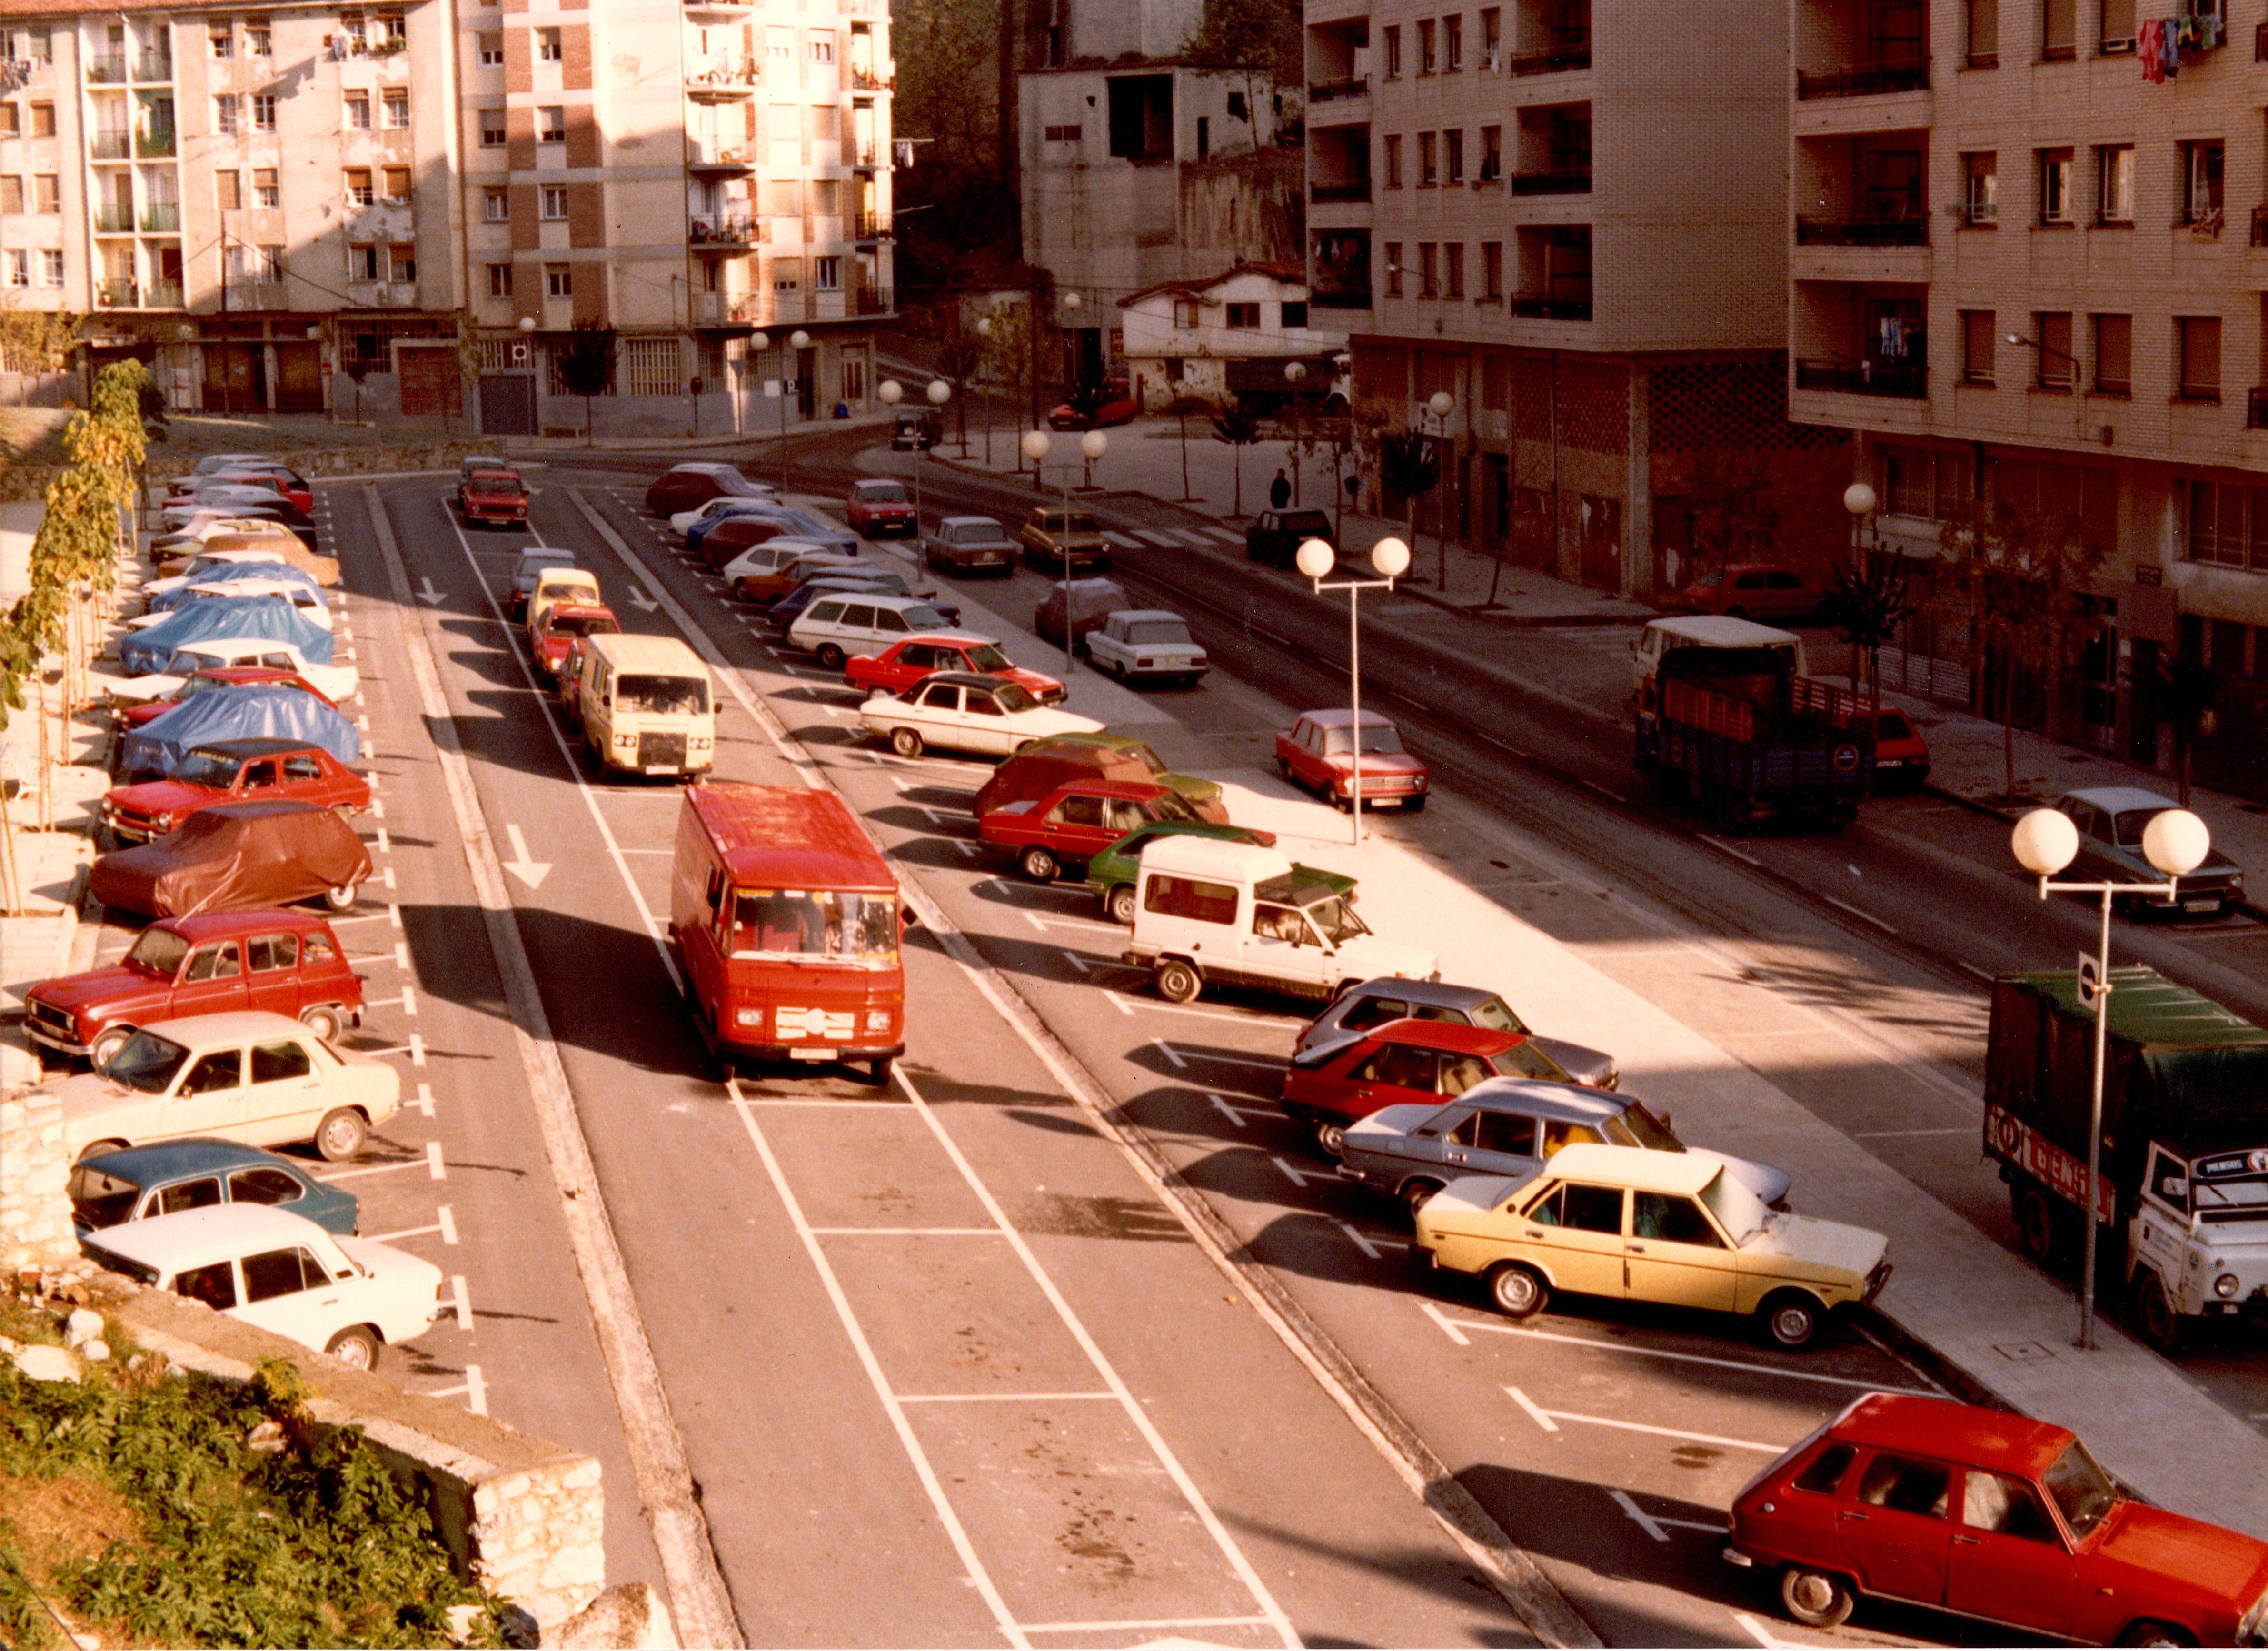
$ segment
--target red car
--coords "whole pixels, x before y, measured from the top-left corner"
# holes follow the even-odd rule
[[[1018,682],[1043,704],[1058,704],[1065,697],[1065,685],[1057,678],[1012,666],[992,639],[971,634],[923,633],[895,643],[879,656],[858,655],[845,660],[845,677],[850,685],[870,693],[878,689],[897,695],[934,671],[947,670],[997,677]]]
[[[1761,620],[1769,618],[1794,619],[1813,615],[1820,607],[1824,593],[1792,566],[1777,564],[1734,564],[1702,575],[1674,596],[1673,604],[1693,613]]]
[[[1877,793],[1900,790],[1919,792],[1925,784],[1931,766],[1927,741],[1920,730],[1905,713],[1893,708],[1876,711],[1876,750],[1874,785]]]
[[[980,840],[1013,851],[1025,874],[1038,882],[1053,881],[1066,867],[1079,866],[1130,833],[1147,824],[1162,821],[1192,822],[1199,818],[1178,793],[1167,786],[1135,782],[1088,780],[1065,784],[1039,800],[1013,802],[979,818]]]
[[[1529,1036],[1435,1020],[1403,1019],[1384,1023],[1310,1065],[1295,1060],[1285,1068],[1281,1102],[1285,1114],[1314,1129],[1319,1145],[1331,1158],[1340,1156],[1345,1127],[1389,1105],[1452,1099],[1487,1079],[1502,1076],[1565,1081],[1565,1072],[1533,1045]]]
[[[528,519],[528,498],[523,479],[514,471],[475,470],[460,481],[457,492],[458,509],[468,525],[485,523],[524,527]]]
[[[1796,1621],[1823,1629],[1844,1623],[1859,1598],[1877,1596],[1933,1606],[2000,1625],[2093,1645],[2257,1645],[2268,1616],[2268,1543],[2125,1498],[2071,1431],[2051,1424],[1936,1398],[1869,1393],[1760,1472],[1734,1500],[1727,1561],[1771,1576],[1781,1603]]]
[[[1352,712],[1343,709],[1303,712],[1292,730],[1275,736],[1276,762],[1284,778],[1327,799],[1341,809],[1351,808],[1355,766]],[[1427,798],[1431,779],[1423,762],[1403,750],[1395,725],[1380,714],[1366,711],[1362,715],[1361,792],[1365,807],[1397,807],[1412,813],[1423,809]]]
[[[918,534],[917,514],[904,485],[895,481],[872,479],[853,483],[846,501],[846,519],[850,527],[869,540],[888,534],[912,537]]]
[[[122,708],[115,714],[118,724],[125,730],[140,726],[195,695],[235,686],[282,685],[300,689],[336,710],[335,704],[297,673],[282,669],[259,667],[207,667],[193,674],[174,695]]]
[[[296,472],[280,466],[236,466],[195,479],[198,491],[208,486],[252,485],[270,488],[301,512],[313,512],[313,498],[311,484]],[[185,502],[195,497],[194,491],[178,490],[166,500],[168,505]]]
[[[671,468],[649,486],[644,500],[649,513],[666,518],[682,512],[694,511],[715,497],[769,497],[763,490],[753,485],[733,464],[688,461]]]
[[[1139,404],[1133,397],[1127,380],[1115,377],[1105,383],[1106,399],[1091,424],[1067,402],[1057,405],[1049,414],[1049,424],[1054,431],[1071,431],[1114,426],[1130,423],[1140,411]]]
[[[277,909],[251,909],[157,920],[144,931],[117,965],[40,982],[26,993],[26,1028],[33,1042],[46,1049],[104,1064],[137,1027],[166,1020],[244,1010],[264,1010],[297,1017],[327,1040],[362,1018],[363,984],[327,922],[307,912]]]
[[[247,738],[194,747],[166,778],[113,789],[100,804],[100,819],[114,838],[122,843],[143,843],[166,836],[202,808],[222,803],[277,800],[303,801],[351,815],[368,809],[372,794],[368,781],[318,745],[282,738]]]
[[[622,629],[611,608],[601,605],[560,603],[545,611],[541,628],[531,635],[531,645],[538,665],[548,674],[556,676],[574,645],[584,636],[618,634]]]

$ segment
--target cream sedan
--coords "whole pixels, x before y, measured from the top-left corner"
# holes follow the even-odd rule
[[[1564,1148],[1526,1181],[1484,1176],[1459,1178],[1416,1210],[1413,1261],[1485,1279],[1497,1308],[1520,1320],[1541,1312],[1555,1293],[1639,1301],[1753,1316],[1775,1345],[1794,1351],[1813,1344],[1835,1308],[1871,1301],[1889,1276],[1886,1237],[1864,1228],[1772,1211],[1720,1161],[1710,1155],[1582,1144]]]
[[[372,1127],[387,1122],[399,1108],[401,1080],[396,1069],[367,1057],[337,1050],[296,1021],[266,1011],[247,1011],[153,1022],[139,1029],[101,1070],[67,1078],[52,1088],[62,1108],[66,1146],[75,1158],[92,1152],[202,1135],[260,1146],[312,1141],[326,1160],[341,1161],[358,1153]]]
[[[877,692],[860,707],[860,720],[867,731],[887,739],[898,755],[912,758],[931,748],[996,756],[1011,755],[1036,740],[1057,734],[1100,733],[1103,725],[1091,719],[1044,706],[1023,686],[995,677],[955,672],[937,672],[924,678],[900,696]]]

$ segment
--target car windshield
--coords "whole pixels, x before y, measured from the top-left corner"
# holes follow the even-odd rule
[[[1703,1190],[1700,1197],[1736,1246],[1743,1246],[1764,1229],[1769,1215],[1765,1205],[1754,1191],[1727,1170],[1721,1168]]]
[[[194,675],[185,684],[175,697],[184,699],[217,689],[232,686],[224,680],[206,675]]]
[[[1186,624],[1178,620],[1157,620],[1130,624],[1127,632],[1127,641],[1133,645],[1186,645],[1191,641]]]
[[[1364,754],[1401,754],[1403,749],[1396,729],[1391,725],[1366,723],[1362,729],[1362,750]],[[1352,749],[1352,730],[1349,728],[1330,728],[1325,730],[1325,753],[1329,755],[1348,755]]]
[[[546,632],[556,637],[577,637],[618,634],[620,626],[611,618],[604,615],[563,615],[555,611],[546,620]]]
[[[1876,732],[1878,739],[1891,740],[1903,740],[1913,737],[1913,728],[1903,713],[1895,711],[1878,712]]]
[[[1279,529],[1283,531],[1320,536],[1328,540],[1332,537],[1329,519],[1322,512],[1289,512],[1278,518]]]
[[[2075,1537],[2083,1539],[2092,1532],[2117,1503],[2118,1496],[2109,1477],[2076,1438],[2047,1470],[2043,1481]]]
[[[647,674],[622,676],[617,688],[618,709],[623,712],[663,715],[703,715],[709,710],[706,681],[693,677]]]
[[[230,663],[227,660],[215,653],[182,649],[177,651],[167,661],[165,674],[175,675],[189,675],[202,670],[222,667]]]
[[[989,644],[974,645],[967,650],[966,656],[970,669],[983,673],[1005,672],[1014,667],[998,647]]]
[[[896,483],[870,484],[861,489],[858,496],[864,503],[908,503],[908,495],[903,486]]]
[[[1493,995],[1467,1011],[1471,1024],[1484,1029],[1513,1034],[1526,1034],[1528,1028],[1500,998]]]
[[[130,1215],[143,1189],[135,1183],[82,1163],[72,1168],[67,1191],[76,1215],[91,1228],[103,1228],[119,1224]]]
[[[902,610],[901,617],[909,628],[917,630],[946,629],[948,624],[943,615],[924,603]]]
[[[175,977],[189,947],[188,940],[173,931],[153,928],[145,930],[136,940],[125,959],[129,965],[144,969],[169,981]]]
[[[1000,685],[993,690],[993,696],[1003,712],[1014,714],[1039,709],[1039,701],[1019,683],[1008,682]]]
[[[145,1028],[136,1031],[104,1069],[105,1074],[122,1086],[149,1094],[164,1094],[190,1054],[186,1048]]]
[[[753,888],[734,890],[732,954],[734,957],[795,956],[887,962],[897,953],[897,903],[892,896],[825,890]]]
[[[1047,514],[1046,524],[1049,532],[1094,534],[1100,530],[1094,516],[1083,512],[1074,512],[1068,515],[1059,512],[1051,512]]]
[[[1641,1102],[1632,1099],[1624,1113],[1603,1121],[1602,1127],[1610,1144],[1636,1146],[1659,1151],[1683,1152],[1686,1149],[1664,1122]]]
[[[470,485],[474,490],[495,494],[515,495],[524,492],[524,485],[519,476],[485,474],[475,474]]]
[[[1344,943],[1371,932],[1353,910],[1351,904],[1345,896],[1334,894],[1323,896],[1304,904],[1303,909],[1322,937],[1335,944]],[[1185,817],[1196,818],[1193,813]]]
[[[2115,840],[2118,845],[2130,847],[2139,845],[2150,822],[2160,814],[2169,811],[2169,804],[2122,811],[2115,816]]]
[[[177,782],[225,790],[232,786],[241,766],[241,759],[212,750],[193,750],[176,767],[170,778]]]
[[[962,523],[954,529],[948,536],[950,542],[976,544],[999,542],[1004,537],[1004,531],[997,522]]]

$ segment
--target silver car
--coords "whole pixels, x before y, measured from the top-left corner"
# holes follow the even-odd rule
[[[2179,807],[2173,800],[2134,787],[2102,787],[2070,792],[2057,801],[2056,808],[2072,819],[2079,832],[2079,851],[2072,869],[2073,876],[2129,883],[2166,883],[2166,874],[2149,864],[2142,850],[2143,834],[2152,818]],[[2220,917],[2243,899],[2243,872],[2235,863],[2217,852],[2176,883],[2177,903],[2170,906],[2152,894],[2118,897],[2117,903],[2129,916],[2170,910]]]
[[[923,540],[923,557],[928,566],[949,573],[995,572],[1005,579],[1012,573],[1018,547],[1000,523],[988,516],[945,517]]]
[[[1578,1083],[1610,1091],[1617,1087],[1620,1078],[1614,1057],[1595,1049],[1538,1035],[1494,991],[1443,982],[1391,978],[1368,981],[1342,994],[1302,1029],[1293,1049],[1292,1062],[1302,1065],[1320,1062],[1373,1028],[1399,1019],[1436,1020],[1527,1036]]]

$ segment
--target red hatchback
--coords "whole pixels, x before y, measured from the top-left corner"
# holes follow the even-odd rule
[[[670,468],[651,484],[644,498],[648,512],[665,518],[683,512],[696,510],[713,498],[724,497],[768,497],[764,490],[755,486],[732,464],[690,461]]]
[[[556,677],[572,648],[585,636],[619,634],[621,627],[611,608],[600,605],[560,603],[546,611],[541,627],[530,638],[537,664],[544,672]]]
[[[1885,709],[1875,711],[1876,754],[1874,786],[1878,793],[1901,790],[1918,792],[1925,785],[1931,765],[1928,744],[1919,728],[1903,711]]]
[[[513,471],[475,470],[461,481],[457,490],[457,502],[460,514],[468,525],[485,523],[512,527],[525,527],[528,518],[528,497],[523,479]]]
[[[1048,416],[1050,428],[1059,431],[1075,431],[1130,424],[1140,412],[1140,403],[1133,397],[1127,380],[1115,377],[1105,385],[1105,398],[1091,424],[1068,402],[1052,408]]]
[[[302,801],[350,815],[368,809],[372,794],[368,781],[320,746],[284,738],[248,738],[195,746],[166,778],[113,789],[100,804],[100,819],[114,838],[127,844],[147,842],[171,833],[199,809],[223,803],[282,800]]]
[[[845,660],[845,677],[849,684],[870,694],[877,689],[897,695],[935,671],[946,670],[992,676],[1019,683],[1043,704],[1057,704],[1065,697],[1064,684],[1057,678],[1012,666],[992,639],[971,634],[924,633],[895,643],[880,656],[857,655]]]
[[[890,480],[871,479],[855,482],[850,489],[846,503],[847,525],[864,538],[873,539],[887,534],[912,537],[919,532],[916,508],[902,483]]]
[[[1275,736],[1275,754],[1279,770],[1286,779],[1318,793],[1342,809],[1351,809],[1355,777],[1353,713],[1344,709],[1303,712],[1292,730]],[[1366,711],[1362,716],[1360,786],[1364,807],[1396,807],[1413,813],[1425,807],[1431,778],[1424,763],[1403,749],[1395,726],[1385,717]]]
[[[1990,1623],[2095,1645],[2257,1645],[2268,1616],[2268,1543],[2125,1498],[2070,1430],[2051,1424],[1935,1398],[1869,1394],[1766,1467],[1734,1500],[1727,1561],[1772,1576],[1781,1604],[1797,1621],[1822,1629],[1844,1623],[1860,1597],[1881,1596],[1948,1610]]]
[[[306,691],[335,710],[335,704],[297,673],[278,668],[256,667],[207,667],[193,674],[174,695],[122,708],[114,714],[122,728],[129,730],[140,726],[198,694],[239,686],[283,685]]]
[[[1502,1076],[1565,1081],[1566,1072],[1533,1044],[1529,1036],[1440,1021],[1405,1019],[1388,1022],[1314,1064],[1291,1063],[1285,1071],[1282,1108],[1292,1119],[1313,1127],[1321,1148],[1333,1159],[1341,1155],[1345,1127],[1389,1105],[1452,1099],[1487,1079]]]
[[[1811,615],[1819,608],[1824,593],[1792,566],[1774,564],[1735,564],[1701,575],[1674,597],[1674,604],[1693,613],[1761,620],[1770,618],[1790,620]]]
[[[1065,784],[1039,800],[1013,802],[980,817],[980,840],[1013,851],[1025,874],[1038,882],[1051,882],[1068,867],[1079,867],[1130,832],[1158,821],[1195,822],[1198,817],[1177,792],[1165,785],[1136,782],[1086,780]]]
[[[310,913],[278,909],[247,910],[160,919],[144,929],[128,954],[116,965],[40,982],[26,993],[26,1030],[36,1044],[68,1056],[86,1056],[101,1066],[138,1027],[175,1018],[261,1009],[298,1018],[327,1040],[361,1019],[364,987],[328,923]]]

